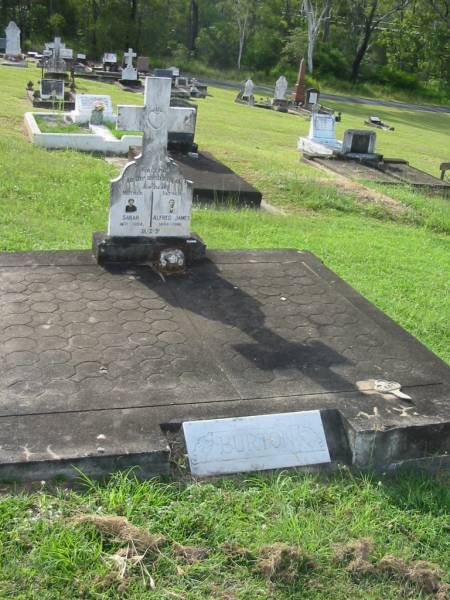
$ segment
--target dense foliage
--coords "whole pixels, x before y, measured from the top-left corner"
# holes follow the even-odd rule
[[[450,0],[0,0],[0,26],[14,19],[22,29],[25,49],[38,48],[57,32],[78,50],[87,52],[91,58],[99,57],[105,51],[123,51],[129,46],[155,60],[169,59],[184,64],[194,59],[206,65],[220,69],[239,68],[249,72],[259,71],[273,76],[282,70],[292,78],[297,70],[299,58],[311,52],[309,72],[320,78],[375,82],[413,91],[426,84],[447,94],[450,85],[449,50]]]

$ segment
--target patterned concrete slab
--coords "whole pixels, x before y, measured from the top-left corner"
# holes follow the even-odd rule
[[[278,251],[210,252],[206,261],[191,268],[186,274],[164,280],[147,266],[112,265],[99,268],[89,252],[43,252],[0,255],[0,476],[38,479],[60,474],[73,477],[73,464],[96,476],[124,466],[139,465],[146,476],[169,469],[169,450],[164,430],[177,427],[186,420],[321,409],[332,460],[362,467],[384,468],[411,460],[429,461],[432,456],[444,459],[450,448],[450,368],[343,282],[311,254],[290,250]],[[399,382],[411,401],[367,389],[367,381],[379,379]]]

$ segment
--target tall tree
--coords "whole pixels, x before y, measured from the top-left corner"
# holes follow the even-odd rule
[[[379,26],[387,21],[395,13],[405,9],[411,0],[397,0],[393,1],[373,0],[349,0],[352,8],[350,15],[352,22],[360,25],[360,32],[355,56],[352,63],[351,74],[351,81],[356,82],[358,78],[362,62],[368,49],[373,35],[375,31]]]
[[[241,70],[242,59],[245,45],[248,35],[250,18],[252,9],[254,2],[251,0],[231,0],[231,7],[233,16],[237,26],[239,39],[239,46],[237,62],[237,68]]]
[[[189,24],[188,43],[188,47],[189,51],[193,53],[196,48],[196,40],[198,35],[199,27],[199,11],[198,2],[195,0],[190,0],[189,5]]]

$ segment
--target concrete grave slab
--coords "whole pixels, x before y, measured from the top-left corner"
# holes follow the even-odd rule
[[[340,462],[355,468],[393,469],[406,462],[445,465],[450,449],[450,368],[341,280],[311,254],[291,250],[208,252],[208,259],[191,267],[185,274],[163,280],[148,266],[113,265],[99,266],[90,252],[37,252],[0,255],[0,478],[45,479],[58,475],[76,477],[75,465],[94,477],[137,464],[144,476],[169,471],[169,449],[163,432],[189,421],[316,410],[320,411],[332,464]],[[410,400],[371,385],[374,380],[397,381]]]

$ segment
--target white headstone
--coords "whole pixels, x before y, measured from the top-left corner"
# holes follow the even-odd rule
[[[250,97],[253,95],[254,85],[252,80],[250,79],[248,79],[245,83],[243,97],[249,98]]]
[[[104,53],[102,62],[105,63],[109,63],[116,64],[117,62],[117,54],[113,53]]]
[[[21,31],[15,22],[11,21],[5,30],[6,36],[6,43],[5,56],[17,56],[21,55],[20,35]]]
[[[130,47],[128,51],[124,56],[126,62],[126,66],[123,70],[121,75],[121,79],[123,80],[136,81],[138,78],[138,74],[137,70],[133,66],[133,58],[137,56]]]
[[[146,80],[147,99],[143,117],[143,143],[142,154],[126,166],[120,176],[111,182],[111,192],[108,235],[113,236],[147,237],[151,238],[164,237],[189,237],[193,194],[192,183],[183,177],[177,165],[167,154],[168,127],[170,110],[171,78],[152,78]]]
[[[232,473],[329,463],[330,458],[320,411],[301,412],[187,422],[183,423],[183,427],[191,470],[192,474],[199,476],[218,475]]]
[[[146,108],[150,106],[152,101],[150,86],[151,78],[146,78],[145,82],[144,105],[143,107],[132,105],[119,105],[117,108],[117,129],[127,131],[143,131]],[[196,109],[188,107],[170,107],[168,118],[168,130],[172,133],[179,133],[188,134],[194,137],[196,124]]]
[[[280,76],[276,83],[275,88],[275,92],[274,96],[275,100],[285,100],[286,92],[287,92],[288,84],[287,80],[285,76]]]
[[[311,118],[309,134],[309,139],[321,142],[336,142],[336,131],[335,116],[331,114],[321,114],[317,112],[313,112]]]
[[[103,120],[110,121],[114,121],[115,119],[111,97],[107,95],[81,94],[77,94],[75,100],[75,109],[71,113],[72,120],[76,123],[85,123],[89,122],[92,112],[99,102],[105,106],[103,113]]]

